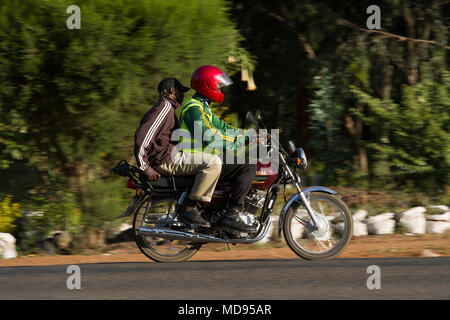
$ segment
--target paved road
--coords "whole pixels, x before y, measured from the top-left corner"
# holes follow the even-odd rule
[[[208,299],[271,299],[432,299],[450,299],[450,257],[435,258],[357,259],[338,259],[321,262],[310,262],[298,259],[284,259],[217,261],[190,261],[174,264],[142,263],[115,263],[79,265],[81,273],[81,290],[67,290],[67,279],[72,275],[67,273],[67,266],[23,267],[0,267],[0,299]],[[367,285],[368,278],[373,274],[367,273],[367,268],[372,265],[379,266],[381,274],[381,289],[368,290]]]

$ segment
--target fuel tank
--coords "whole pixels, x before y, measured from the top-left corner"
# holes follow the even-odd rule
[[[272,165],[271,167],[271,162],[269,162],[265,164],[258,161],[257,163],[257,167],[256,176],[253,181],[252,184],[251,189],[266,189],[270,187],[276,179],[278,175],[278,171],[273,170]]]

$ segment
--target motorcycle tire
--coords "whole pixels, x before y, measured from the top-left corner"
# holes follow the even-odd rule
[[[160,252],[153,246],[147,241],[145,236],[140,235],[138,231],[142,225],[146,214],[147,214],[147,210],[143,210],[141,209],[148,206],[152,206],[152,203],[165,200],[172,201],[176,204],[177,198],[169,199],[166,198],[162,199],[152,198],[151,201],[148,197],[148,199],[142,202],[140,206],[136,211],[133,221],[133,230],[135,242],[142,253],[153,261],[158,262],[168,263],[173,262],[179,262],[184,261],[190,258],[197,253],[200,248],[201,248],[201,244],[195,243],[190,243],[186,244],[186,248],[174,254],[168,255]]]
[[[353,232],[353,219],[350,211],[346,204],[337,196],[321,192],[312,192],[309,198],[311,204],[319,200],[327,202],[332,206],[340,211],[345,219],[343,231],[344,233],[338,244],[331,249],[323,253],[313,253],[301,247],[294,238],[292,233],[291,224],[294,218],[293,216],[297,211],[299,207],[304,205],[299,201],[289,208],[283,223],[283,234],[288,245],[297,255],[304,259],[313,261],[323,260],[327,260],[335,257],[342,253],[348,245],[351,239]]]

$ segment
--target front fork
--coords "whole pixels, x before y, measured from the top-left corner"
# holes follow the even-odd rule
[[[293,180],[299,196],[302,201],[303,202],[308,213],[314,223],[314,226],[316,229],[319,223],[316,215],[314,211],[311,207],[308,200],[300,186],[300,179],[291,169],[287,163],[283,155],[280,155],[281,162],[285,169],[288,173],[289,177]]]

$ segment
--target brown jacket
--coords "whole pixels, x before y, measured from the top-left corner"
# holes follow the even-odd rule
[[[165,163],[169,161],[174,144],[171,140],[172,131],[178,127],[177,120],[174,111],[180,104],[176,101],[161,95],[159,102],[146,113],[141,121],[138,129],[136,130],[134,140],[134,154],[139,168],[148,175],[150,167],[154,167]]]

